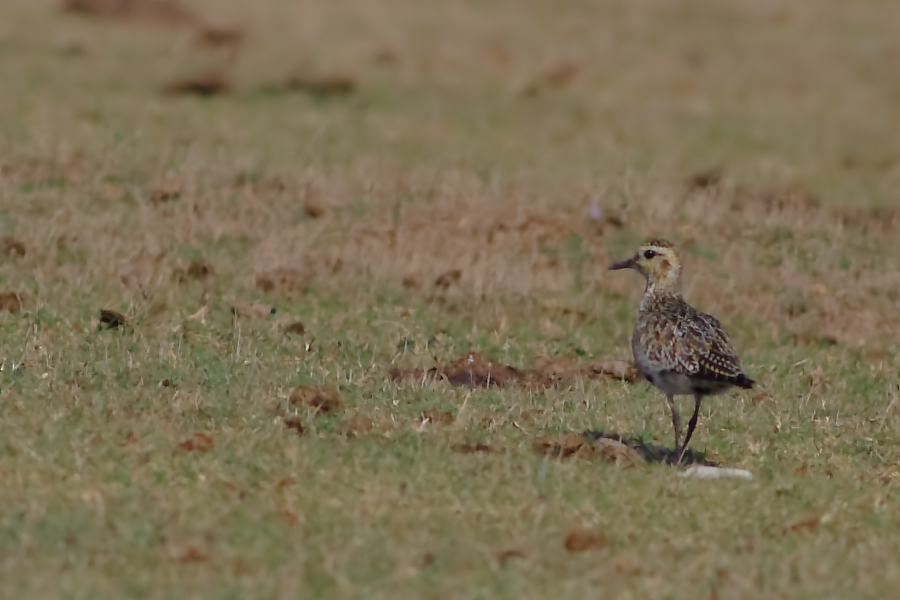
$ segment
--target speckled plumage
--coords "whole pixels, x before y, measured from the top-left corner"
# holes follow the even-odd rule
[[[749,380],[742,372],[740,362],[718,320],[714,317],[696,310],[685,302],[681,297],[672,295],[658,295],[645,298],[633,336],[632,343],[636,366],[645,377],[652,382],[661,374],[669,372],[687,377],[689,385],[673,390],[674,394],[692,394],[699,391],[705,395],[723,391],[732,385],[749,388]]]
[[[633,334],[632,345],[636,369],[654,385],[663,391],[672,410],[675,433],[675,446],[680,460],[695,428],[702,397],[721,393],[733,387],[752,388],[754,382],[742,372],[740,361],[719,321],[715,317],[696,310],[684,301],[681,294],[681,262],[677,249],[668,241],[656,239],[643,243],[632,258],[613,265],[611,269],[632,268],[646,277],[647,286],[640,304],[640,315]],[[692,394],[695,399],[695,410],[683,445],[680,449],[678,444],[680,419],[674,405],[673,395]]]

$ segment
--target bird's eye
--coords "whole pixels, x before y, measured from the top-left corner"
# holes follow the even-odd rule
[[[644,253],[644,258],[649,260],[650,259],[651,259],[658,254],[655,251],[651,250],[646,250]]]

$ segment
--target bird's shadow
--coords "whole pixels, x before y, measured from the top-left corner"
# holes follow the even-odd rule
[[[678,464],[678,456],[675,450],[662,446],[647,443],[638,436],[623,436],[613,433],[608,433],[596,430],[589,430],[582,433],[587,440],[594,441],[601,439],[608,439],[617,441],[635,450],[646,461],[650,463],[663,463],[673,465]],[[688,448],[685,452],[679,464],[688,465],[718,466],[713,462],[707,459],[704,453]]]

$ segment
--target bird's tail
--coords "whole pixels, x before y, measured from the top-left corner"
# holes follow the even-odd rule
[[[735,384],[740,387],[746,389],[752,389],[756,382],[742,373],[735,378]]]

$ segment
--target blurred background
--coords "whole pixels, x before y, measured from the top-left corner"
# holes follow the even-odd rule
[[[129,147],[158,169],[177,165],[184,150],[269,165],[347,162],[368,158],[406,165],[455,165],[469,169],[579,179],[586,184],[631,173],[660,178],[684,178],[696,171],[716,171],[750,186],[795,187],[824,200],[873,205],[888,203],[898,182],[898,80],[891,70],[900,50],[895,30],[900,10],[887,0],[850,5],[840,2],[656,0],[557,3],[512,1],[423,3],[382,0],[336,2],[141,0],[6,1],[0,27],[4,80],[2,129],[7,150],[40,139],[48,150],[68,143],[85,151]],[[217,96],[202,104],[172,96]]]

